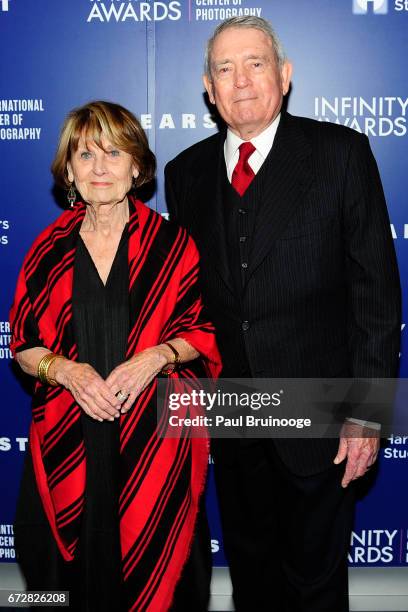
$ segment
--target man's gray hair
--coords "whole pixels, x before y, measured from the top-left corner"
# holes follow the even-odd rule
[[[244,16],[242,17],[233,17],[224,21],[217,26],[213,34],[207,43],[205,54],[204,71],[208,78],[212,81],[211,70],[211,57],[214,43],[216,38],[225,30],[231,28],[251,28],[261,30],[271,41],[278,66],[281,69],[287,58],[281,42],[268,21],[260,17],[252,16]]]

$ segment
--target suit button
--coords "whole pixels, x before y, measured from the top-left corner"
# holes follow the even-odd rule
[[[247,262],[243,262],[241,265],[241,266],[243,269],[247,269],[248,265],[248,264]]]
[[[239,214],[244,215],[246,214],[246,210],[242,208],[239,208],[238,210]]]
[[[241,326],[243,331],[248,331],[250,327],[250,325],[249,321],[243,321]]]

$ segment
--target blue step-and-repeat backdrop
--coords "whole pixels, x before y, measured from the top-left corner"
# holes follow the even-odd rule
[[[295,66],[289,105],[290,113],[343,124],[368,135],[380,169],[387,198],[405,299],[407,290],[408,244],[408,215],[406,206],[408,145],[407,126],[408,96],[408,0],[58,0],[0,0],[1,65],[0,116],[0,372],[1,376],[0,449],[0,561],[10,562],[15,559],[12,524],[30,417],[30,391],[16,378],[9,348],[10,332],[7,320],[17,275],[24,256],[36,234],[61,213],[54,196],[50,167],[62,121],[70,109],[93,99],[107,99],[129,107],[140,119],[158,160],[157,190],[148,205],[165,214],[163,171],[165,163],[186,147],[214,133],[216,128],[205,102],[201,80],[204,43],[218,22],[233,15],[258,15],[271,20]],[[382,452],[375,483],[360,500],[350,549],[350,564],[400,566],[408,564],[408,438],[392,436]],[[214,565],[225,564],[211,473],[207,498],[212,527]],[[401,375],[405,377],[408,365],[402,326]]]

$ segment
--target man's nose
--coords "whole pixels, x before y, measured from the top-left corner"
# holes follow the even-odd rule
[[[249,84],[249,80],[245,67],[238,67],[235,72],[234,78],[234,85],[239,88],[245,87]]]

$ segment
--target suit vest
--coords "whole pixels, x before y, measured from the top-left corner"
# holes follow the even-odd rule
[[[265,180],[272,155],[268,154],[267,158],[242,197],[239,195],[232,186],[228,179],[225,163],[221,163],[222,169],[220,176],[220,191],[222,195],[224,227],[228,265],[233,282],[236,297],[243,319],[245,318],[242,311],[242,299],[245,288],[253,243],[256,238],[255,233],[256,219],[261,206]],[[239,340],[239,347],[234,364],[228,364],[228,376],[252,378],[251,368],[249,363],[242,331]]]

